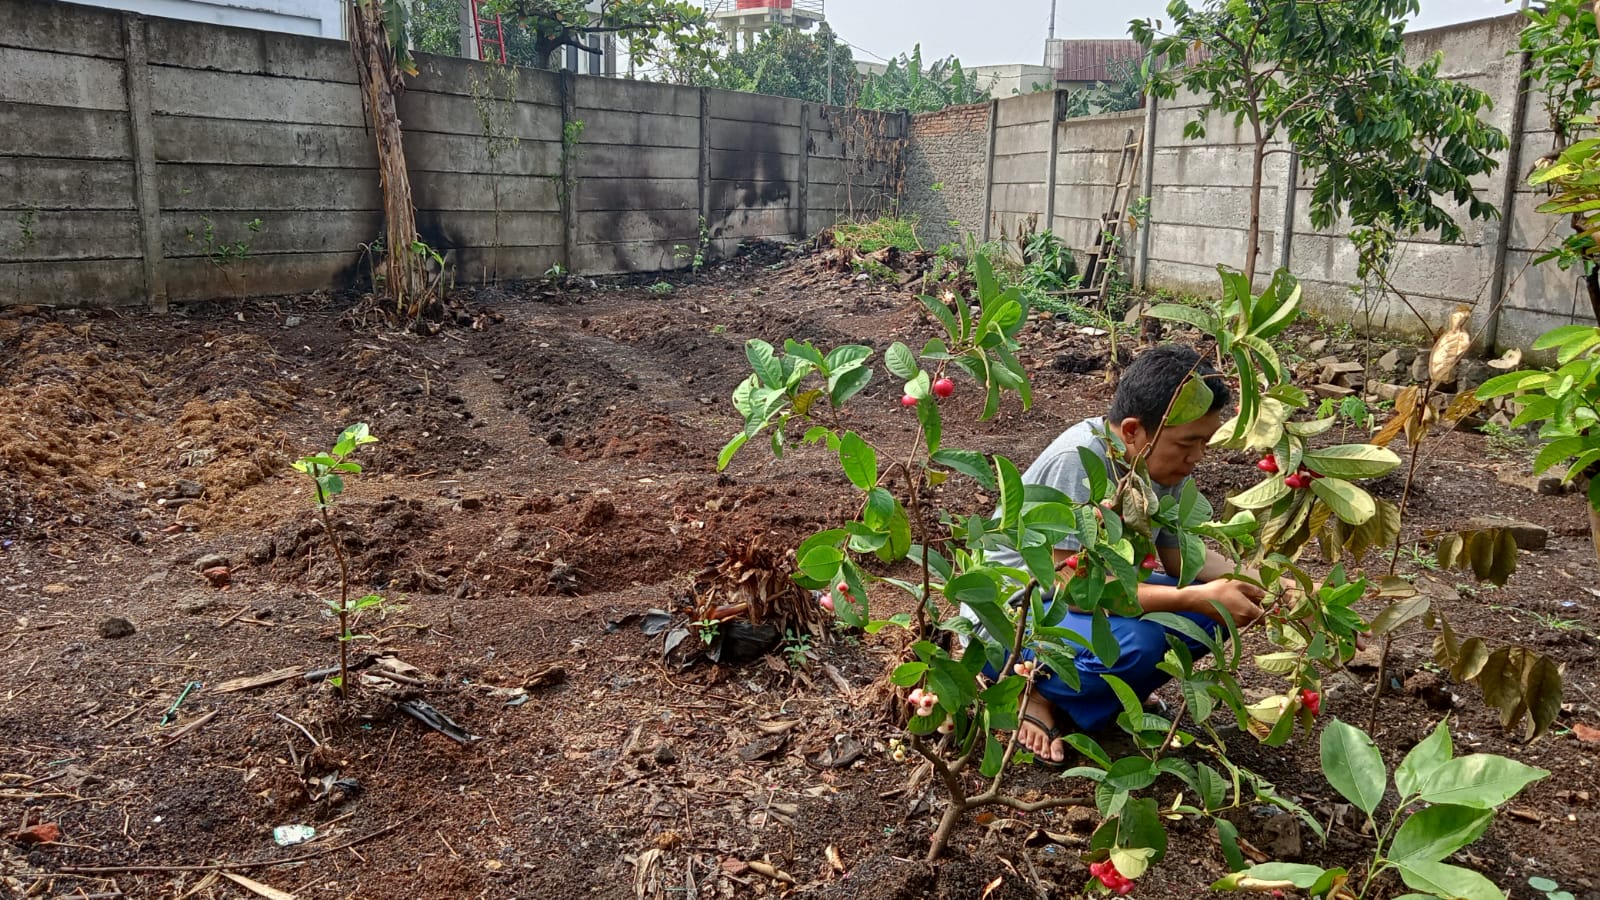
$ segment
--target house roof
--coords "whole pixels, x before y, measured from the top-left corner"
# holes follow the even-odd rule
[[[1144,49],[1138,42],[1130,39],[1057,39],[1047,42],[1045,65],[1054,69],[1057,81],[1112,81],[1111,67],[1113,63],[1141,58]]]
[[[1131,39],[1054,39],[1046,42],[1045,65],[1055,70],[1055,77],[1058,82],[1109,82],[1115,80],[1116,74],[1113,70],[1113,64],[1125,61],[1137,61],[1143,57],[1144,49],[1140,43]],[[1191,48],[1187,54],[1188,62],[1192,63],[1204,57],[1202,52]]]

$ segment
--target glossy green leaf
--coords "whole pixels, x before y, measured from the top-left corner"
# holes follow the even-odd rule
[[[1473,870],[1438,862],[1423,861],[1419,860],[1399,867],[1402,879],[1407,887],[1452,900],[1504,900],[1505,894],[1490,879]]]
[[[1360,525],[1373,518],[1377,511],[1375,500],[1364,490],[1339,478],[1329,477],[1311,480],[1311,489],[1332,511],[1342,521],[1352,525]]]
[[[1381,754],[1372,739],[1364,732],[1335,718],[1325,726],[1321,738],[1321,760],[1324,773],[1330,784],[1346,799],[1369,816],[1376,810],[1384,795],[1387,775]]]
[[[877,458],[875,450],[854,432],[850,430],[841,439],[840,458],[844,472],[853,485],[864,491],[869,490],[876,485],[878,478]]]
[[[1450,804],[1441,804],[1428,807],[1409,816],[1400,827],[1386,853],[1390,860],[1402,866],[1412,865],[1419,861],[1439,862],[1477,839],[1488,827],[1494,816],[1493,809],[1476,809]]]
[[[1551,774],[1546,770],[1526,765],[1511,759],[1490,754],[1474,754],[1450,760],[1434,769],[1423,782],[1419,791],[1421,800],[1431,803],[1452,804],[1479,809],[1492,809],[1509,800],[1529,784]]]

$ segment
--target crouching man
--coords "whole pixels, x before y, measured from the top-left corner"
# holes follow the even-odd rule
[[[1023,474],[1023,483],[1050,486],[1078,503],[1090,502],[1089,485],[1079,450],[1084,447],[1102,460],[1109,459],[1104,434],[1116,434],[1125,445],[1129,460],[1142,455],[1155,490],[1159,496],[1179,496],[1221,424],[1223,411],[1232,397],[1221,377],[1204,378],[1213,395],[1209,413],[1184,425],[1160,427],[1174,396],[1191,373],[1215,377],[1216,371],[1185,346],[1163,345],[1140,354],[1122,374],[1107,416],[1083,420],[1057,437]],[[1046,765],[1063,762],[1067,753],[1062,735],[1072,729],[1096,731],[1114,720],[1122,705],[1103,676],[1118,676],[1144,700],[1170,677],[1156,667],[1167,651],[1167,629],[1152,621],[1113,615],[1108,618],[1121,652],[1113,665],[1107,666],[1087,648],[1079,648],[1075,660],[1080,686],[1075,689],[1042,667],[1035,676],[1035,687],[1022,714],[1020,743]],[[1196,581],[1181,588],[1175,576],[1182,569],[1177,535],[1158,530],[1154,537],[1161,569],[1139,586],[1137,600],[1144,613],[1170,612],[1189,618],[1214,635],[1221,627],[1220,604],[1241,628],[1262,616],[1263,590],[1222,576],[1233,572],[1233,564],[1210,548]],[[1085,635],[1090,634],[1091,616],[1073,609],[1059,625]],[[1053,548],[1058,571],[1079,547],[1078,538],[1069,535]],[[1021,557],[1007,550],[991,553],[990,562],[1023,569]],[[1175,631],[1197,659],[1206,653],[1206,647]]]

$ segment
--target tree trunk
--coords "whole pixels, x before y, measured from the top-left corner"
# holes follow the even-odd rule
[[[395,99],[403,83],[383,25],[379,0],[355,0],[352,4],[352,47],[367,116],[375,139],[384,211],[383,293],[392,304],[391,309],[401,317],[417,321],[429,305],[430,297],[426,291],[422,257],[413,249],[418,239],[413,202]]]
[[[1591,310],[1597,322],[1600,322],[1600,263],[1597,263],[1594,268],[1585,275],[1584,282],[1588,297],[1591,304]]]
[[[1247,237],[1246,259],[1244,273],[1252,291],[1259,252],[1261,209],[1261,196],[1263,185],[1264,158],[1266,147],[1265,142],[1258,138],[1253,148],[1250,196],[1250,207]]]

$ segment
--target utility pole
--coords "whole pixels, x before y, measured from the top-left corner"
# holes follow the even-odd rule
[[[826,60],[826,94],[825,103],[833,106],[833,70],[834,44],[830,27],[825,21],[819,30],[819,37],[823,43]]]
[[[481,58],[475,24],[477,20],[473,6],[478,0],[459,0],[458,9],[458,21],[460,28],[459,50],[460,56],[467,59],[476,60]]]

